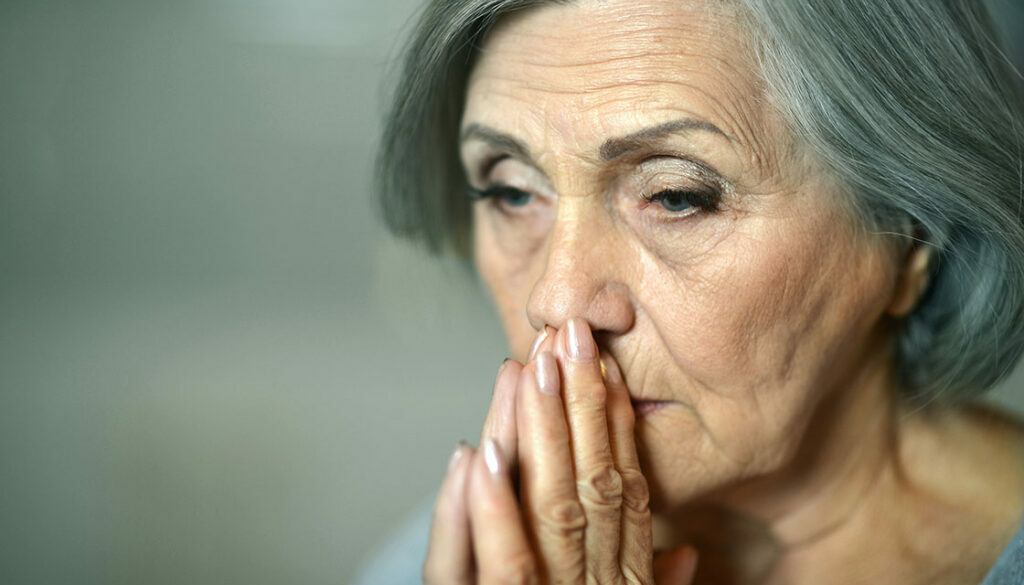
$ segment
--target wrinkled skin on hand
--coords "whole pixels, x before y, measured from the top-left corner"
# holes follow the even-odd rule
[[[585,320],[573,319],[562,330],[543,329],[525,366],[509,359],[499,371],[479,450],[462,445],[455,450],[439,495],[423,575],[427,585],[455,585],[520,583],[690,585],[697,561],[694,549],[684,546],[654,557],[651,517],[647,483],[641,471],[634,436],[634,410],[617,364],[607,354],[601,355]]]

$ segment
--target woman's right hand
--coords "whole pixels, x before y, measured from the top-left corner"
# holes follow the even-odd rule
[[[472,463],[481,457],[483,453],[464,443],[460,443],[452,454],[435,505],[427,557],[423,566],[423,581],[425,585],[469,585],[477,583],[473,544],[470,537],[469,496],[469,480]],[[496,444],[503,453],[514,454],[516,448],[515,391],[523,365],[514,360],[507,359],[498,370],[492,394],[492,399],[483,429],[481,443],[492,437]]]
[[[479,451],[461,444],[453,455],[437,501],[423,577],[427,585],[463,585],[513,582],[544,583],[559,576],[576,575],[569,580],[603,585],[632,584],[690,585],[696,560],[692,549],[680,548],[654,559],[652,575],[649,515],[645,513],[647,528],[631,537],[606,524],[605,516],[614,510],[591,509],[601,520],[593,527],[582,526],[572,534],[587,535],[585,550],[595,546],[602,554],[595,555],[580,548],[585,542],[572,539],[552,549],[552,538],[559,539],[557,533],[545,533],[545,526],[536,527],[538,510],[525,509],[537,504],[522,500],[524,487],[513,480],[513,467],[525,455],[526,472],[538,456],[554,465],[552,481],[566,483],[576,500],[572,466],[580,464],[566,458],[565,441],[573,442],[566,432],[565,415],[578,424],[581,416],[593,417],[587,406],[603,404],[605,399],[588,400],[581,375],[599,390],[616,395],[614,412],[620,412],[606,423],[604,414],[594,421],[596,434],[583,432],[590,442],[601,435],[607,452],[609,439],[617,436],[624,445],[633,445],[632,416],[625,387],[610,356],[602,356],[602,363],[579,370],[581,364],[566,361],[565,352],[552,347],[558,331],[546,327],[535,343],[526,367],[508,359],[502,366],[497,377]],[[569,377],[555,385],[569,384],[562,397],[541,400],[547,408],[528,398],[537,392],[533,378],[539,365],[532,359],[543,352],[554,378]],[[582,454],[588,460],[596,451],[578,446],[573,459]],[[596,367],[605,363],[613,376],[604,379]],[[634,457],[620,462],[630,469],[639,470]],[[586,557],[588,569],[585,574],[573,568]],[[517,426],[524,435],[524,453],[520,453]],[[641,519],[630,508],[628,525]],[[582,499],[585,510],[600,503]],[[564,476],[563,468],[567,463],[569,476],[555,481],[554,476]],[[560,338],[559,348],[565,349],[569,341]],[[563,373],[553,364],[557,354]],[[634,542],[642,533],[648,542]],[[557,438],[538,439],[537,433]],[[517,422],[516,402],[522,410]],[[589,327],[577,326],[590,336]],[[541,558],[553,554],[557,558]]]

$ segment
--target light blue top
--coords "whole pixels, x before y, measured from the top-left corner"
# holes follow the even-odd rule
[[[421,570],[423,561],[426,556],[429,532],[433,509],[433,501],[427,505],[421,506],[411,518],[407,521],[379,548],[356,576],[350,585],[422,585]]]
[[[1024,525],[1014,536],[981,585],[1024,585]]]
[[[430,505],[421,508],[378,550],[358,574],[351,585],[421,585],[421,566],[426,553],[432,510]],[[1015,535],[985,579],[980,585],[1024,585],[1024,525]]]

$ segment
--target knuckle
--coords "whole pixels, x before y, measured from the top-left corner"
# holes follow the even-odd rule
[[[624,581],[623,577],[618,576],[618,571],[613,571],[601,570],[593,568],[588,568],[586,579],[583,581],[588,585],[604,585],[607,583],[620,583]]]
[[[577,487],[580,499],[593,506],[607,508],[617,508],[621,506],[623,498],[623,479],[620,473],[611,465],[606,465],[586,476],[579,481]]]
[[[508,559],[495,569],[495,573],[490,576],[483,582],[496,585],[536,585],[540,582],[536,563],[531,555],[524,553]]]
[[[603,383],[597,381],[592,383],[572,384],[566,384],[566,401],[569,407],[595,408],[599,408],[603,409],[608,398],[608,391]]]
[[[538,511],[539,526],[546,531],[559,537],[567,538],[582,539],[583,533],[586,526],[586,517],[581,504],[577,501],[569,499],[563,500],[554,500],[543,505]]]
[[[649,509],[650,494],[648,484],[646,479],[640,471],[635,469],[625,470],[621,471],[622,483],[622,494],[623,506],[633,511],[640,513],[646,513]]]

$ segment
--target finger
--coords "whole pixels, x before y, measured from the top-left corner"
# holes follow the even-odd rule
[[[621,478],[622,488],[622,499],[620,527],[622,548],[619,552],[619,560],[623,571],[639,575],[650,575],[652,570],[653,543],[652,522],[649,506],[649,491],[647,482],[641,470],[634,433],[635,415],[621,372],[613,358],[607,354],[602,354],[601,359],[605,365],[608,400],[607,414],[611,448],[616,467]]]
[[[546,324],[539,333],[532,346],[527,359],[527,362],[533,361],[540,352],[550,348],[550,344],[557,330]]]
[[[537,551],[541,573],[554,583],[582,583],[585,575],[583,540],[586,520],[577,497],[568,430],[559,389],[560,385],[556,360],[550,352],[544,351],[523,369],[518,392],[517,417],[520,454],[520,481],[523,505],[530,533]]]
[[[470,531],[468,511],[465,503],[466,499],[469,464],[473,456],[473,449],[461,443],[453,453],[449,463],[447,476],[443,482],[437,500],[432,523],[427,556],[423,566],[423,582],[427,585],[471,585],[473,578],[473,562],[470,538]]]
[[[697,552],[692,546],[682,546],[660,554],[654,561],[654,575],[656,585],[690,585],[695,577],[698,558]]]
[[[494,386],[491,403],[483,428],[481,443],[487,438],[494,438],[498,443],[503,453],[507,454],[510,461],[515,461],[517,452],[517,445],[515,419],[515,391],[522,368],[521,364],[515,360],[507,359],[499,369]]]
[[[523,519],[510,478],[508,464],[495,440],[488,438],[472,463],[469,490],[470,525],[479,584],[483,585],[515,583],[538,583],[537,566],[523,524]]]
[[[559,331],[559,356],[563,371],[564,397],[571,436],[572,452],[578,497],[586,518],[585,546],[588,570],[600,580],[617,577],[621,572],[620,557],[622,478],[616,466],[609,435],[608,402],[609,393],[603,380],[597,347],[586,321],[574,318],[569,320],[568,326]]]

